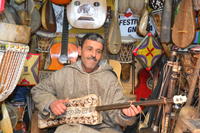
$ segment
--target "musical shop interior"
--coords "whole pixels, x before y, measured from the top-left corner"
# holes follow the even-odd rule
[[[0,133],[75,133],[137,133],[200,133],[200,38],[200,0],[0,0],[0,118]],[[121,114],[120,118],[128,120],[134,118],[135,122],[125,126],[116,124],[116,128],[108,123],[104,114],[108,115],[109,121],[113,122],[117,121],[114,116],[110,115],[113,111]],[[53,97],[62,104],[64,112],[55,114],[53,108],[53,100],[49,100],[49,104],[44,104],[40,99]],[[66,84],[73,86],[68,92],[59,92],[55,89],[42,83],[51,82],[54,78],[52,85],[60,83],[60,87]],[[101,67],[100,62],[104,61],[109,68],[104,75],[94,76]],[[75,87],[83,88],[90,85],[93,87],[95,94],[85,95],[84,90],[77,91]],[[71,68],[78,65],[79,61],[83,61],[80,65],[82,73],[74,79],[76,72]],[[92,33],[99,36],[102,41],[90,39],[84,40],[85,36]],[[101,45],[101,50],[97,49],[97,46],[91,46],[84,50],[87,41],[91,41]],[[63,72],[66,76],[67,83],[54,77]],[[104,131],[98,126],[103,123],[113,130]],[[70,129],[74,126],[81,126],[88,130],[82,131],[78,127],[74,132]],[[47,92],[51,92],[51,95],[44,95],[42,91],[35,92],[43,87]],[[93,66],[88,64],[84,65],[87,59],[97,63]],[[40,107],[48,114],[43,117],[41,112]],[[62,93],[72,94],[72,91],[74,96],[68,96],[64,97]],[[85,67],[93,67],[91,72],[86,71]],[[124,98],[125,102],[115,102],[122,97]],[[61,131],[59,127],[65,126],[69,127]],[[88,55],[82,51],[87,50],[92,54]],[[107,91],[96,90],[99,86]],[[115,78],[116,84],[108,82]],[[127,115],[129,110],[133,111],[131,115]],[[85,79],[81,80],[82,75],[85,75]],[[97,94],[105,93],[103,97]],[[61,97],[66,103],[62,102]],[[105,100],[110,101],[106,104]]]

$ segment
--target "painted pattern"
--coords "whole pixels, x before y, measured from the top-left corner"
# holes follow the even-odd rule
[[[161,56],[162,54],[162,49],[160,45],[155,39],[151,33],[148,33],[147,35],[141,42],[133,51],[133,55],[137,57],[145,67],[146,69],[147,70],[151,70],[152,67]]]

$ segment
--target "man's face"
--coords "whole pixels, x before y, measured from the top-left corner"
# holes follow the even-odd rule
[[[102,44],[99,42],[91,40],[85,40],[85,41],[81,49],[79,46],[79,55],[81,56],[82,66],[84,71],[89,73],[92,72],[98,68],[98,64],[102,57],[103,51],[103,44]]]

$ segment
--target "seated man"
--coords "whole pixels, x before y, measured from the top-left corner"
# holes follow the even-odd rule
[[[48,79],[44,80],[36,86],[31,90],[32,96],[35,103],[37,109],[42,113],[49,111],[56,115],[60,115],[64,113],[68,108],[64,105],[69,101],[65,99],[79,98],[85,96],[89,94],[95,94],[101,98],[101,104],[104,105],[118,103],[122,103],[127,101],[126,97],[123,95],[121,86],[116,75],[114,73],[111,67],[107,63],[103,58],[102,60],[103,50],[105,43],[103,39],[100,35],[93,33],[88,33],[83,37],[82,41],[82,45],[78,48],[78,52],[80,56],[80,60],[73,64],[66,66],[62,69],[53,73]],[[101,112],[103,119],[102,123],[97,125],[71,124],[64,124],[57,127],[55,133],[122,133],[120,126],[132,125],[136,120],[134,116],[141,112],[140,106],[135,107],[133,104],[129,108],[125,108],[121,110],[115,110],[105,111]]]

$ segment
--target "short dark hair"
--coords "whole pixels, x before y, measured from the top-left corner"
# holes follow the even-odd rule
[[[87,40],[91,40],[99,42],[103,45],[104,48],[105,42],[104,38],[100,35],[96,33],[87,33],[87,34],[83,36],[80,46],[82,47],[85,41]]]

